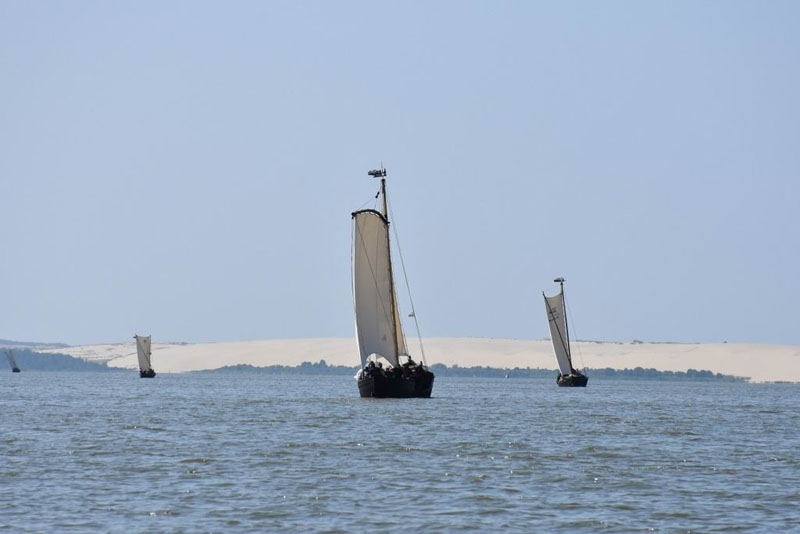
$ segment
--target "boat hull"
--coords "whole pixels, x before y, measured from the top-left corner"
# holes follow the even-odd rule
[[[426,370],[414,376],[408,377],[386,375],[382,373],[361,373],[358,379],[359,394],[363,398],[427,398],[431,396],[434,380],[434,374]]]
[[[152,369],[148,370],[145,371],[141,370],[140,371],[140,378],[152,378],[156,376],[156,372]]]
[[[588,377],[580,373],[575,374],[567,375],[559,375],[557,378],[557,385],[560,387],[586,387],[588,381]]]
[[[13,368],[12,369],[12,373],[19,373],[22,371],[19,368],[15,367]]]

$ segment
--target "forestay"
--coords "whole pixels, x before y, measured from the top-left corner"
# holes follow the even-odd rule
[[[570,375],[572,370],[571,360],[568,342],[564,298],[562,290],[558,295],[551,297],[544,296],[548,318],[551,338],[557,363],[559,370],[562,375]]]
[[[388,222],[379,212],[372,210],[364,210],[353,213],[353,288],[357,338],[362,366],[366,364],[367,358],[373,354],[384,357],[393,366],[398,366],[398,356],[407,354],[393,282],[389,243]]]
[[[151,357],[151,336],[141,336],[135,335],[139,368],[142,371],[149,371],[151,368],[150,355]]]

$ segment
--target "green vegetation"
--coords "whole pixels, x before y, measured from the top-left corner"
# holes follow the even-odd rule
[[[593,378],[672,380],[744,382],[748,379],[702,370],[689,369],[685,372],[662,371],[638,367],[633,369],[616,370],[611,368],[599,369],[588,369],[587,374]],[[304,362],[298,366],[289,366],[279,365],[260,367],[249,365],[228,366],[217,369],[196,372],[259,373],[297,375],[353,375],[358,371],[358,367],[328,365],[323,359],[316,363]],[[458,376],[463,377],[508,378],[556,378],[556,371],[551,369],[512,368],[508,369],[481,366],[473,367],[447,366],[443,364],[434,364],[429,367],[438,377]]]
[[[91,362],[65,354],[49,353],[38,353],[28,349],[13,348],[13,354],[22,372],[33,371],[69,371],[92,372],[117,372],[118,369],[110,368],[103,363]],[[1,358],[0,366],[4,366],[10,373],[10,370],[7,364],[4,352],[7,348],[0,348],[0,360]]]
[[[193,371],[200,373],[214,373],[218,372],[241,373],[293,374],[312,375],[354,375],[360,367],[336,366],[328,365],[323,359],[316,363],[304,362],[298,366],[290,366],[278,365],[259,367],[246,364],[227,366],[211,370]]]
[[[91,372],[120,372],[124,370],[109,367],[103,363],[91,362],[65,354],[38,353],[26,348],[14,348],[13,353],[22,371],[68,371]],[[747,378],[731,376],[704,370],[689,369],[685,372],[662,371],[637,367],[633,369],[624,369],[620,370],[608,368],[586,370],[591,379],[628,379],[702,381],[722,381],[727,382],[746,381]],[[316,363],[304,362],[298,366],[277,365],[261,367],[246,365],[228,366],[213,370],[195,371],[201,373],[257,373],[295,375],[343,375],[354,376],[359,367],[328,365],[323,359]],[[441,364],[434,364],[429,367],[439,377],[514,378],[538,378],[555,379],[556,371],[552,369],[530,368],[498,368],[483,366],[472,367],[448,366]]]

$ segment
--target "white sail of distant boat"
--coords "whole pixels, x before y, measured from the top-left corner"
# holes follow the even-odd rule
[[[152,370],[151,363],[151,336],[143,336],[135,335],[138,361],[140,372],[147,372]]]
[[[12,371],[17,372],[20,370],[15,358],[11,350],[6,350],[5,353],[10,366],[12,370]]]
[[[560,293],[552,297],[544,296],[547,310],[551,339],[556,360],[559,370],[562,375],[569,375],[572,371],[571,357],[568,336],[564,296],[563,287]]]
[[[393,366],[399,365],[399,357],[408,355],[394,286],[389,239],[389,224],[384,200],[383,213],[373,210],[363,210],[353,214],[354,225],[353,236],[353,288],[357,340],[363,368],[370,356],[383,357]]]
[[[559,374],[556,381],[559,387],[585,387],[588,381],[587,376],[574,368],[571,351],[569,336],[569,329],[567,321],[567,313],[564,292],[564,277],[559,277],[553,281],[560,284],[560,291],[557,295],[550,297],[543,293],[555,358],[559,369]]]

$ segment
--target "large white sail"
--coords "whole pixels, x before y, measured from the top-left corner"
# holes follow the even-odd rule
[[[135,335],[138,361],[140,371],[147,371],[151,370],[151,364],[150,360],[151,354],[151,336],[143,336]]]
[[[388,222],[382,214],[373,210],[364,210],[353,213],[353,285],[356,326],[356,334],[361,358],[362,368],[366,363],[367,358],[372,355],[382,356],[394,366],[398,365],[398,356],[406,353],[405,344],[394,292],[389,244]]]
[[[569,349],[564,298],[563,289],[559,294],[552,297],[544,296],[553,348],[559,370],[562,375],[567,375],[571,374],[570,350]]]
[[[17,369],[19,368],[11,350],[6,350],[5,353],[9,363],[12,369]]]

